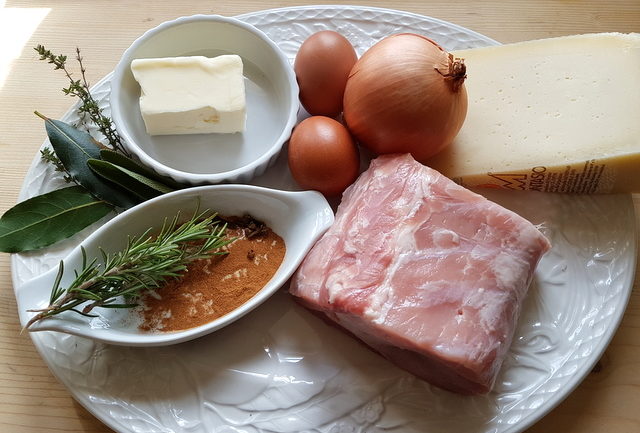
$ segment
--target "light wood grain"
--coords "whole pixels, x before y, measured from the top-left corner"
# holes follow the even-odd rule
[[[32,114],[34,108],[53,118],[60,117],[73,102],[59,91],[67,83],[62,75],[51,71],[50,67],[39,61],[32,47],[41,42],[59,53],[72,53],[76,46],[81,46],[88,68],[90,81],[95,83],[113,69],[124,49],[141,33],[165,20],[196,13],[212,13],[232,15],[269,8],[319,3],[307,1],[257,1],[253,0],[225,1],[8,1],[0,12],[0,18],[14,12],[13,8],[48,8],[46,16],[24,46],[19,56],[11,60],[10,73],[0,90],[0,214],[15,204],[25,174],[45,136],[41,121]],[[72,399],[68,391],[57,382],[41,359],[27,335],[20,332],[10,273],[9,256],[0,253],[0,431],[9,433],[72,432],[106,432],[111,431]],[[639,0],[589,1],[428,1],[406,0],[391,2],[353,0],[347,3],[400,9],[450,21],[475,30],[502,42],[507,42],[578,33],[613,31],[627,32],[640,31],[640,4]],[[599,371],[593,373],[557,408],[530,429],[530,433],[554,432],[573,433],[623,433],[640,431],[640,280],[636,278],[630,302],[622,323],[603,359]],[[6,59],[11,49],[12,38],[0,38],[0,56]],[[640,195],[634,197],[636,209],[640,208]]]

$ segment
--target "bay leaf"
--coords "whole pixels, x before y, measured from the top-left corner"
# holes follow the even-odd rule
[[[47,133],[54,151],[64,166],[74,179],[98,198],[119,207],[128,208],[133,206],[140,202],[138,198],[97,176],[87,165],[88,160],[94,158],[100,158],[100,150],[92,136],[64,122],[48,118],[36,112],[37,115],[44,119]]]
[[[107,161],[126,169],[144,176],[150,179],[155,180],[173,189],[180,189],[185,187],[182,185],[173,179],[169,177],[158,174],[153,170],[139,163],[135,160],[119,152],[114,151],[110,149],[104,149],[100,151],[100,156],[102,160]]]
[[[12,253],[38,249],[53,244],[74,234],[105,216],[114,209],[112,205],[97,199],[84,188],[80,186],[71,186],[34,197],[19,203],[4,213],[0,219],[0,251]]]
[[[142,199],[146,200],[174,190],[161,183],[142,175],[107,161],[96,159],[90,159],[87,163],[90,168],[98,175],[121,186]]]

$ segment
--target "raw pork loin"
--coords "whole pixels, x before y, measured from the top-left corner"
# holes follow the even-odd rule
[[[550,247],[549,242],[532,224],[518,215],[460,186],[407,155],[384,155],[372,161],[370,168],[344,193],[334,224],[312,249],[292,280],[291,291],[305,306],[323,313],[390,361],[437,386],[463,394],[485,393],[491,389],[512,339],[521,306],[539,259]]]

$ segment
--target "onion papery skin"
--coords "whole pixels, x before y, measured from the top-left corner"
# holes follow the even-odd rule
[[[467,73],[463,63],[463,77],[447,77],[453,57],[434,42],[420,35],[404,33],[390,36],[380,41],[365,52],[352,68],[345,90],[343,119],[349,130],[360,144],[378,154],[397,153],[411,153],[416,160],[423,162],[450,144],[463,125],[467,110],[467,95],[464,82]]]

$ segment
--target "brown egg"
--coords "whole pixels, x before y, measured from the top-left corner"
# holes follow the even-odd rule
[[[300,90],[300,100],[305,109],[312,115],[322,115],[334,118],[342,112],[343,96],[349,73],[357,60],[357,55],[352,45],[345,37],[334,31],[320,31],[307,38],[300,48],[295,59],[294,68]]]
[[[313,189],[319,191],[328,197],[340,194],[357,178],[359,171],[359,152],[349,132],[342,124],[335,120],[324,116],[314,116],[304,120],[294,129],[289,143],[288,154],[289,167],[296,182],[304,189]]]

